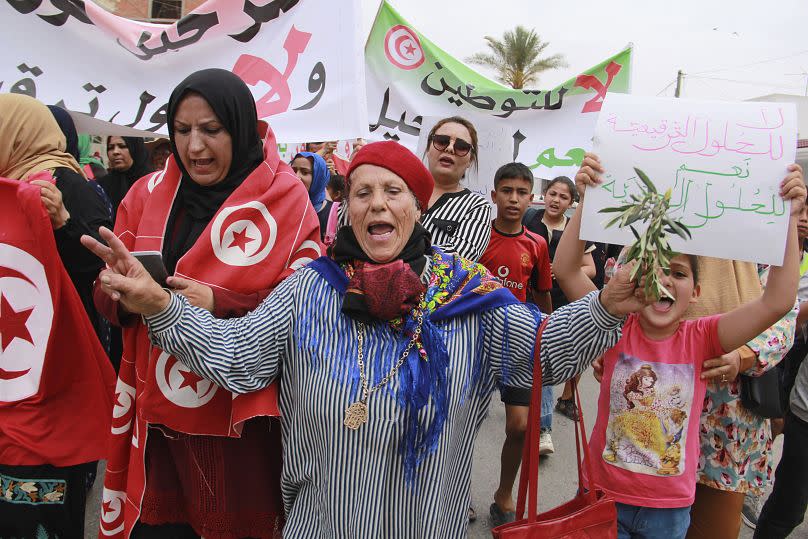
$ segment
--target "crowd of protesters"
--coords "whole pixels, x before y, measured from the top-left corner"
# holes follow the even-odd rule
[[[107,136],[105,160],[91,154],[90,134],[78,134],[68,112],[26,96],[0,95],[0,184],[6,220],[0,283],[0,537],[83,537],[85,509],[99,459],[106,461],[99,533],[106,537],[163,538],[382,537],[463,537],[476,514],[469,492],[475,439],[496,389],[506,409],[499,474],[487,512],[493,526],[515,520],[514,486],[525,444],[534,360],[543,371],[540,454],[553,454],[552,411],[580,420],[572,389],[590,364],[600,385],[586,488],[600,488],[616,501],[618,538],[737,538],[743,518],[761,539],[787,537],[802,521],[808,501],[808,369],[804,362],[808,313],[808,209],[802,169],[791,165],[779,195],[792,203],[783,267],[760,268],[751,263],[677,255],[661,279],[673,297],[651,300],[638,288],[621,247],[579,241],[582,206],[604,172],[597,155],[587,154],[576,176],[539,179],[523,163],[504,163],[490,180],[490,199],[468,189],[463,179],[478,163],[480,142],[473,122],[458,116],[440,119],[430,131],[425,155],[417,156],[396,142],[355,142],[351,156],[339,156],[334,141],[310,142],[287,163],[280,159],[271,126],[259,120],[249,88],[228,70],[208,69],[193,73],[173,90],[167,109],[169,139]],[[769,419],[744,406],[740,377],[777,376],[783,418]],[[23,298],[43,289],[57,325]],[[783,456],[773,475],[772,438],[783,433]],[[72,340],[73,327],[93,328],[86,339]],[[544,321],[542,345],[534,351],[535,335]],[[565,385],[555,403],[551,386]]]

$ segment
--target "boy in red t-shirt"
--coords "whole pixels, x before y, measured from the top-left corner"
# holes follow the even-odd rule
[[[521,301],[526,302],[530,291],[534,303],[546,314],[552,311],[550,292],[552,288],[552,277],[547,243],[542,237],[526,230],[522,224],[522,217],[532,201],[534,178],[529,168],[522,163],[509,163],[499,168],[495,174],[494,187],[490,195],[497,208],[497,217],[492,223],[490,243],[479,261]],[[500,482],[490,509],[492,524],[498,525],[515,519],[512,491],[521,460],[531,389],[514,388],[503,384],[500,390],[502,400],[506,408],[506,436],[501,455]]]

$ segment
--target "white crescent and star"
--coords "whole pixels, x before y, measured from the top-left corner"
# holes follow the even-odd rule
[[[223,208],[213,221],[211,228],[211,243],[215,256],[224,263],[231,266],[244,267],[253,265],[262,261],[267,257],[274,246],[277,235],[277,223],[264,204],[258,201],[251,201],[240,205]]]
[[[171,402],[178,406],[185,408],[197,408],[203,406],[209,402],[217,392],[218,388],[214,383],[199,376],[192,372],[187,367],[172,356],[162,351],[156,363],[156,382],[163,395]]]

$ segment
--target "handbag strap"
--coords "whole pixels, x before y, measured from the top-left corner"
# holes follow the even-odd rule
[[[538,513],[538,493],[540,422],[542,385],[541,347],[542,335],[550,318],[549,314],[543,321],[537,333],[534,349],[533,383],[528,418],[528,423],[523,450],[516,510],[517,521],[525,516],[525,506],[527,501],[527,520],[532,523],[536,521]],[[589,448],[577,384],[573,378],[572,383],[574,397],[576,401],[579,413],[579,419],[576,423],[576,461],[578,473],[579,489],[583,486],[583,474],[582,465],[585,466],[590,482],[593,476],[589,457]],[[584,495],[591,504],[597,501],[595,490],[591,488]]]
[[[524,515],[526,500],[529,508],[528,517],[530,522],[534,522],[536,515],[538,484],[538,447],[540,436],[540,429],[536,428],[540,420],[542,384],[541,347],[542,336],[550,317],[546,315],[537,332],[534,348],[533,361],[533,380],[525,440],[523,447],[519,486],[517,499],[516,514],[517,520],[522,519]]]
[[[573,393],[576,400],[578,412],[578,424],[579,428],[576,429],[576,452],[578,455],[578,465],[579,489],[581,489],[584,483],[582,475],[582,463],[586,470],[590,488],[585,494],[590,503],[596,503],[597,497],[592,482],[594,477],[593,473],[588,441],[586,434],[586,429],[584,421],[584,416],[580,398],[580,393],[577,387],[577,380],[573,378],[572,383]],[[579,444],[578,438],[579,434],[581,439]]]

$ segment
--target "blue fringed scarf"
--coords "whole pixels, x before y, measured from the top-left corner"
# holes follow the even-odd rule
[[[519,303],[513,295],[490,276],[483,266],[473,263],[454,255],[447,255],[434,246],[432,252],[430,279],[425,297],[424,319],[421,336],[422,348],[414,347],[399,371],[399,386],[395,396],[397,404],[405,411],[405,429],[399,446],[404,460],[406,482],[413,486],[417,467],[437,448],[448,413],[449,406],[448,383],[447,379],[450,361],[443,332],[434,324],[453,318]],[[315,271],[332,287],[344,295],[349,279],[342,267],[327,257],[322,257],[307,266]],[[338,334],[337,341],[344,341],[346,357],[352,359],[351,364],[335,370],[334,375],[349,384],[354,398],[358,393],[358,368],[355,361],[356,353],[355,338],[342,339]],[[403,351],[416,326],[416,321],[409,316],[392,325],[406,336],[399,345],[383,346],[384,350],[397,358]],[[351,323],[346,319],[335,322],[334,333],[352,334]],[[423,423],[419,421],[418,415],[431,400],[433,413]],[[313,344],[320,339],[303,331],[300,340]],[[382,358],[374,358],[376,377],[380,378]],[[478,379],[481,367],[478,362],[472,368],[472,380]],[[301,320],[301,328],[307,327],[305,320]]]

